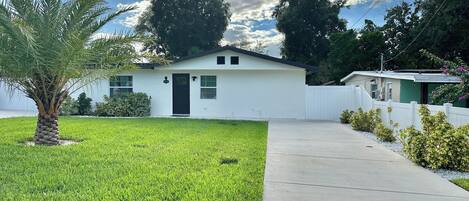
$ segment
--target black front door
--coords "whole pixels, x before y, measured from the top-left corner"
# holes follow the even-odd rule
[[[173,74],[173,115],[189,115],[190,113],[190,76],[189,74]]]

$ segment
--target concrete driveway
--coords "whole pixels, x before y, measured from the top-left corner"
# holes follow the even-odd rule
[[[338,123],[274,120],[269,122],[269,131],[266,168],[264,186],[264,200],[283,200],[287,201],[316,200],[358,201],[403,200],[441,201],[446,200],[469,201],[469,193],[431,172],[415,165],[396,153],[386,149],[381,145],[355,133],[347,127]]]

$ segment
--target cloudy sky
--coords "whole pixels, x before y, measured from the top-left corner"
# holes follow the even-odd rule
[[[280,56],[280,48],[283,37],[275,28],[276,22],[272,17],[272,11],[279,0],[227,0],[231,5],[232,15],[231,20],[222,43],[227,44],[233,43],[242,40],[253,42],[259,41],[267,46],[267,54],[278,57]],[[382,25],[384,16],[386,9],[390,8],[398,4],[404,0],[348,0],[349,8],[344,8],[341,12],[341,17],[347,20],[349,28],[360,28],[363,24],[364,19],[371,19],[376,23]],[[117,8],[130,5],[135,6],[137,9],[123,16],[111,23],[102,30],[102,34],[110,34],[126,32],[131,32],[142,14],[150,5],[150,0],[108,0],[108,3],[111,8]]]

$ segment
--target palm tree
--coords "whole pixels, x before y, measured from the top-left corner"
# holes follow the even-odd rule
[[[140,39],[136,36],[127,34],[111,37],[96,38],[96,34],[103,26],[120,15],[133,8],[126,8],[113,12],[108,8],[103,0],[0,0],[0,72],[1,82],[12,90],[19,90],[35,102],[38,110],[38,120],[34,139],[36,144],[45,145],[56,145],[60,144],[59,137],[58,114],[61,105],[66,97],[77,90],[97,80],[107,78],[118,73],[135,67],[132,63],[139,56],[131,44]]]

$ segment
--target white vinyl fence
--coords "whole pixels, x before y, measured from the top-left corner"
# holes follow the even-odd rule
[[[339,121],[340,114],[345,110],[352,110],[356,111],[359,107],[367,111],[378,108],[381,109],[381,116],[384,123],[389,127],[391,122],[399,124],[399,129],[403,129],[414,125],[417,129],[421,129],[420,115],[418,111],[420,106],[417,102],[407,103],[385,102],[373,100],[366,91],[358,87],[350,86],[308,86],[306,89],[306,119],[313,120],[322,120]],[[469,124],[469,109],[465,108],[454,107],[450,104],[445,104],[444,106],[428,105],[432,115],[440,111],[444,112],[448,117],[449,122],[453,125],[458,126]],[[391,112],[388,112],[388,108],[391,108]]]
[[[420,130],[422,129],[421,118],[419,114],[419,108],[422,106],[414,102],[407,104],[391,102],[386,102],[374,101],[374,108],[380,108],[383,121],[389,126],[391,121],[399,124],[399,129],[403,129],[408,127],[413,126]],[[464,125],[469,124],[469,109],[465,108],[453,107],[452,104],[446,104],[442,106],[432,105],[427,105],[432,114],[436,114],[438,112],[444,112],[448,118],[450,123],[455,126],[460,126]],[[388,108],[391,108],[391,112],[388,112]]]
[[[368,110],[372,108],[372,100],[368,93],[359,88],[352,86],[307,86],[305,95],[306,99],[306,119],[313,120],[322,120],[339,121],[340,114],[345,110],[356,110],[360,107],[365,108],[363,109]]]

